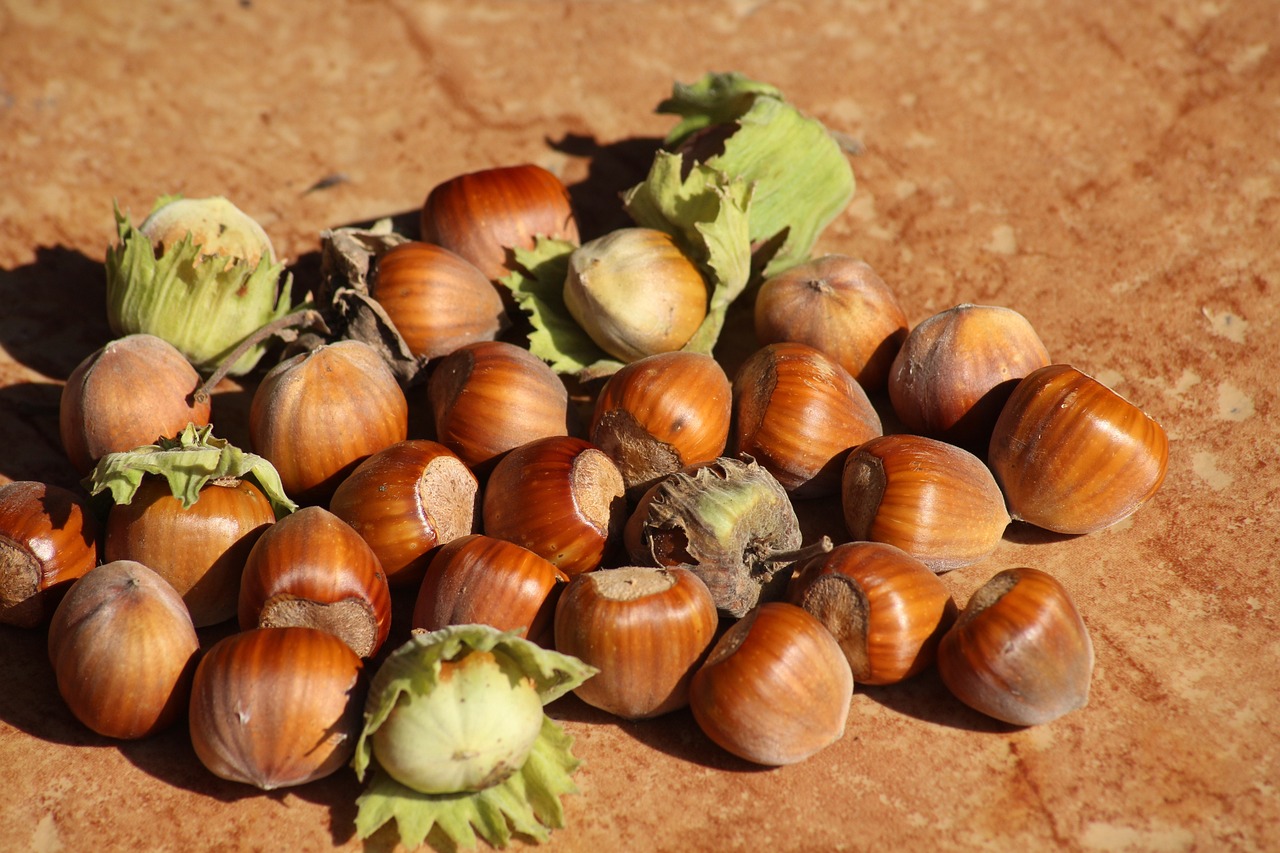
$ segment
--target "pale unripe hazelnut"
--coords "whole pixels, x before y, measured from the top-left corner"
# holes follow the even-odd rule
[[[627,363],[657,353],[676,351],[685,345],[701,324],[707,313],[707,285],[696,265],[682,253],[668,233],[646,228],[625,228],[588,242],[572,253],[563,298],[570,314],[597,345],[614,357]]]

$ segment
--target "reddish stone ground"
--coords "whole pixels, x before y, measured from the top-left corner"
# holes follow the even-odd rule
[[[1074,363],[1138,403],[1167,427],[1173,448],[1167,481],[1153,502],[1128,521],[1097,536],[1063,539],[1015,526],[988,561],[944,576],[960,602],[998,569],[1031,564],[1060,576],[1084,612],[1098,653],[1090,706],[1042,728],[1009,730],[957,705],[932,673],[895,688],[858,689],[845,739],[801,765],[761,771],[719,752],[684,712],[644,723],[618,723],[569,698],[554,707],[586,762],[550,850],[1275,850],[1278,731],[1275,559],[1280,544],[1275,433],[1280,206],[1280,18],[1270,0],[1112,4],[990,0],[967,2],[503,2],[499,0],[157,3],[16,1],[0,5],[0,478],[75,483],[56,436],[60,384],[80,360],[111,337],[103,315],[103,256],[113,239],[112,200],[139,220],[159,194],[226,195],[263,223],[303,284],[314,277],[321,229],[414,211],[432,185],[459,172],[527,160],[549,167],[571,185],[586,232],[598,233],[622,222],[614,194],[638,178],[670,120],[652,112],[673,83],[734,69],[778,86],[801,108],[861,142],[856,199],[824,236],[820,249],[864,257],[898,293],[914,322],[962,301],[1008,305],[1032,320],[1055,360]],[[356,781],[348,770],[311,786],[268,795],[215,779],[199,764],[181,727],[148,741],[120,745],[89,734],[60,703],[40,632],[3,628],[0,632],[0,765],[9,769],[2,816],[7,844],[26,850],[392,850],[395,836],[384,830],[365,845],[354,836]],[[220,397],[232,435],[245,394]]]

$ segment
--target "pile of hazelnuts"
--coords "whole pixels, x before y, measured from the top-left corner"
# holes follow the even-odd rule
[[[961,304],[911,327],[894,293],[864,261],[831,254],[782,270],[749,291],[757,347],[729,374],[713,354],[683,349],[690,323],[673,308],[671,325],[627,329],[627,317],[593,325],[590,294],[566,289],[565,302],[595,342],[624,365],[588,382],[560,375],[531,351],[503,280],[512,274],[513,247],[531,248],[537,236],[579,240],[565,185],[539,166],[519,165],[461,175],[433,188],[423,207],[421,241],[403,241],[375,258],[368,290],[425,370],[407,388],[367,342],[338,339],[278,361],[257,382],[243,431],[301,509],[278,517],[251,477],[210,481],[188,508],[158,479],[103,514],[82,494],[35,482],[0,486],[0,620],[33,628],[47,624],[60,690],[79,719],[109,737],[141,737],[167,725],[189,708],[199,755],[219,775],[235,773],[194,728],[218,696],[190,699],[199,643],[194,629],[236,621],[240,629],[305,626],[327,636],[310,677],[349,689],[391,635],[392,600],[412,601],[410,629],[480,622],[518,633],[599,668],[576,692],[584,702],[626,719],[650,718],[686,706],[713,742],[748,761],[774,766],[803,760],[843,736],[855,684],[892,685],[933,664],[959,701],[1017,727],[1047,722],[1086,704],[1094,658],[1087,628],[1061,583],[1033,567],[1001,571],[960,610],[937,575],[985,560],[1015,520],[1065,534],[1087,534],[1117,523],[1153,496],[1165,474],[1169,444],[1162,428],[1133,404],[1073,366],[1054,363],[1028,320],[1010,308]],[[210,401],[192,396],[202,378],[178,352],[157,337],[132,335],[110,342],[77,367],[64,392],[61,433],[70,461],[87,476],[102,457],[219,420]],[[91,607],[157,583],[135,571],[73,600],[66,587],[103,561],[140,564],[162,580],[164,606],[147,604],[150,641],[131,644],[121,669],[138,671],[129,701],[113,701],[105,665],[84,685],[85,648],[130,644],[123,632],[91,637]],[[656,294],[645,252],[669,253],[669,240],[641,233],[603,280],[618,294]],[[317,778],[345,763],[338,748],[313,766],[244,779],[267,788]],[[804,541],[802,515],[815,507],[837,508],[844,534]],[[312,712],[314,727],[359,726],[359,710],[333,702]],[[419,405],[429,413],[424,434],[410,437],[410,412]],[[889,402],[897,431],[887,434],[873,399]],[[291,703],[322,690],[292,685]],[[592,265],[612,262],[596,245]]]

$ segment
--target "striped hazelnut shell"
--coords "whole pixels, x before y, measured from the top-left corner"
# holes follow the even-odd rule
[[[843,367],[817,349],[794,341],[765,345],[742,364],[734,378],[734,428],[729,451],[735,455],[748,455],[769,471],[794,498],[811,498],[838,493],[842,466],[849,450],[882,433],[881,421],[863,389]]]
[[[1165,478],[1169,454],[1168,438],[1163,428],[1146,413],[1108,387],[1070,365],[1058,364],[1039,369],[1021,380],[1001,412],[990,441],[988,463],[1005,494],[1013,517],[1059,533],[1084,534],[1104,529],[1131,515],[1154,495]]]
[[[1025,567],[1001,571],[975,593],[939,645],[937,663],[942,681],[957,698],[976,710],[1013,725],[1029,726],[1048,722],[1087,704],[1095,657],[1089,633],[1067,590],[1054,577],[1040,570]]]
[[[897,546],[939,573],[981,561],[994,551],[1010,521],[1000,489],[984,463],[966,450],[934,439],[910,434],[893,434],[869,440],[849,454],[843,471],[842,498],[845,520],[853,539],[887,543]]]

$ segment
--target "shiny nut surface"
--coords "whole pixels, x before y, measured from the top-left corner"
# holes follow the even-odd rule
[[[838,640],[851,667],[855,681],[868,684],[892,684],[912,676],[934,662],[938,641],[954,620],[957,609],[945,584],[925,565],[895,546],[871,542],[850,542],[835,547],[831,552],[805,560],[796,567],[788,591],[788,600],[814,615]]]
[[[351,758],[360,729],[363,700],[362,662],[344,642],[323,631],[305,627],[259,628],[224,638],[208,650],[197,667],[192,687],[189,720],[191,742],[201,763],[218,777],[268,790],[300,785],[329,775],[344,767]]]
[[[934,572],[944,572],[977,562],[993,553],[1010,521],[1003,496],[990,471],[976,456],[956,446],[925,437],[907,434],[894,434],[870,440],[849,454],[843,472],[843,511],[852,538],[893,544],[925,563]]]
[[[105,560],[135,560],[155,570],[182,596],[196,627],[205,627],[234,618],[237,611],[241,578],[248,555],[258,537],[276,520],[273,508],[259,488],[245,479],[222,485],[213,482],[201,490],[199,500],[185,509],[163,477],[145,477],[129,504],[114,504],[108,514],[103,549]]]
[[[0,623],[29,628],[42,624],[50,618],[61,597],[73,582],[96,566],[98,557],[98,524],[84,499],[70,489],[35,481],[15,481],[0,486]]]
[[[1050,363],[1049,353],[1030,322],[1021,314],[1005,306],[962,304],[928,317],[911,330],[894,359],[888,378],[888,393],[895,412],[910,431],[958,444],[977,453],[983,452],[1001,408],[1018,381],[1027,374]]]
[[[984,714],[1014,725],[1026,726],[1049,722],[1087,704],[1095,655],[1087,628],[1065,588],[1053,576],[1034,568],[1017,568],[1001,572],[975,592],[954,625],[943,638],[938,649],[938,669],[944,683],[963,702]]]
[[[420,358],[429,359],[446,355],[461,346],[478,341],[494,339],[509,323],[500,295],[488,278],[472,264],[446,248],[428,243],[410,241],[392,248],[379,258],[370,293],[384,309],[412,353]]]
[[[694,677],[690,690],[690,707],[699,726],[717,745],[746,760],[765,765],[784,765],[802,761],[843,737],[852,699],[853,681],[850,668],[836,640],[819,621],[798,606],[783,602],[770,602],[760,606],[726,630]]]
[[[495,467],[485,488],[482,516],[485,533],[514,542],[542,556],[570,576],[596,568],[619,543],[625,518],[625,486],[619,470],[607,455],[583,439],[566,435],[535,440],[510,451]]]
[[[249,554],[242,577],[238,606],[240,628],[301,626],[319,628],[340,637],[361,657],[373,656],[386,640],[390,630],[391,610],[389,587],[375,553],[356,531],[331,512],[320,507],[305,507],[275,523],[260,537]]]
[[[363,460],[379,450],[408,437],[408,403],[393,374],[372,347],[354,340],[345,340],[291,357],[273,367],[263,378],[253,396],[248,417],[252,449],[273,463],[289,496],[300,503],[326,503],[340,482]]]
[[[697,576],[685,568],[624,567],[587,573],[574,578],[560,597],[555,616],[555,648],[600,669],[598,673],[574,691],[586,703],[630,720],[657,716],[684,706],[688,700],[689,683],[715,636],[718,624],[717,609],[707,588]]]
[[[991,438],[988,460],[1015,518],[1061,533],[1088,534],[1110,526],[1132,514],[1155,494],[1165,478],[1169,456],[1169,439],[1163,428],[1141,409],[1101,383],[1070,365],[1056,364],[1037,370],[1021,381],[1004,407]]]
[[[172,344],[152,335],[136,334],[113,340],[83,360],[69,376],[60,396],[59,424],[61,441],[70,461],[81,474],[87,474],[104,454],[129,450],[153,443],[158,436],[175,436],[190,422],[202,427],[210,422],[211,406],[209,399],[195,400],[192,395],[202,384],[198,372]]]
[[[436,441],[417,439],[398,442],[368,457],[338,486],[329,504],[329,510],[359,533],[376,555],[390,586],[411,587],[420,583],[434,548],[472,532],[478,522],[479,485],[475,476],[455,454]]]
[[[866,262],[844,255],[832,254],[796,265],[767,279],[759,288],[754,308],[754,330],[760,344],[791,341],[807,344],[832,357],[868,391],[884,390],[890,366],[908,332],[908,320],[894,292]]]
[[[76,581],[58,606],[49,625],[49,655],[57,680],[58,690],[73,714],[93,731],[112,738],[135,739],[152,735],[177,721],[186,705],[199,645],[189,614],[179,595],[157,574],[136,561],[116,561],[97,567]]]
[[[882,422],[863,389],[843,367],[821,352],[803,343],[787,342],[765,345],[742,364],[734,379],[734,429],[729,451],[734,454],[745,454],[759,461],[794,498],[810,498],[834,494],[840,489],[841,467],[850,449],[882,433]]]
[[[538,236],[578,242],[578,228],[567,189],[557,176],[543,168],[532,164],[518,164],[475,171],[453,177],[435,186],[428,194],[421,213],[421,229],[424,240],[444,247],[465,258],[490,279],[498,279],[508,274],[508,254],[515,248],[532,249]]]
[[[526,349],[503,341],[488,341],[461,347],[440,360],[428,380],[427,392],[437,438],[475,471],[487,473],[504,453],[536,439],[567,434],[569,398],[565,385],[549,366]]]
[[[434,553],[417,594],[411,627],[430,631],[461,624],[487,624],[504,631],[516,631],[524,638],[539,642],[550,627],[558,594],[569,578],[549,561],[528,549],[511,542],[480,534],[472,534],[453,540]]]
[[[684,351],[653,355],[625,365],[608,379],[596,400],[589,438],[616,462],[629,490],[642,491],[664,476],[689,465],[713,461],[723,453],[729,433],[732,410],[732,387],[722,367],[709,355]]]

